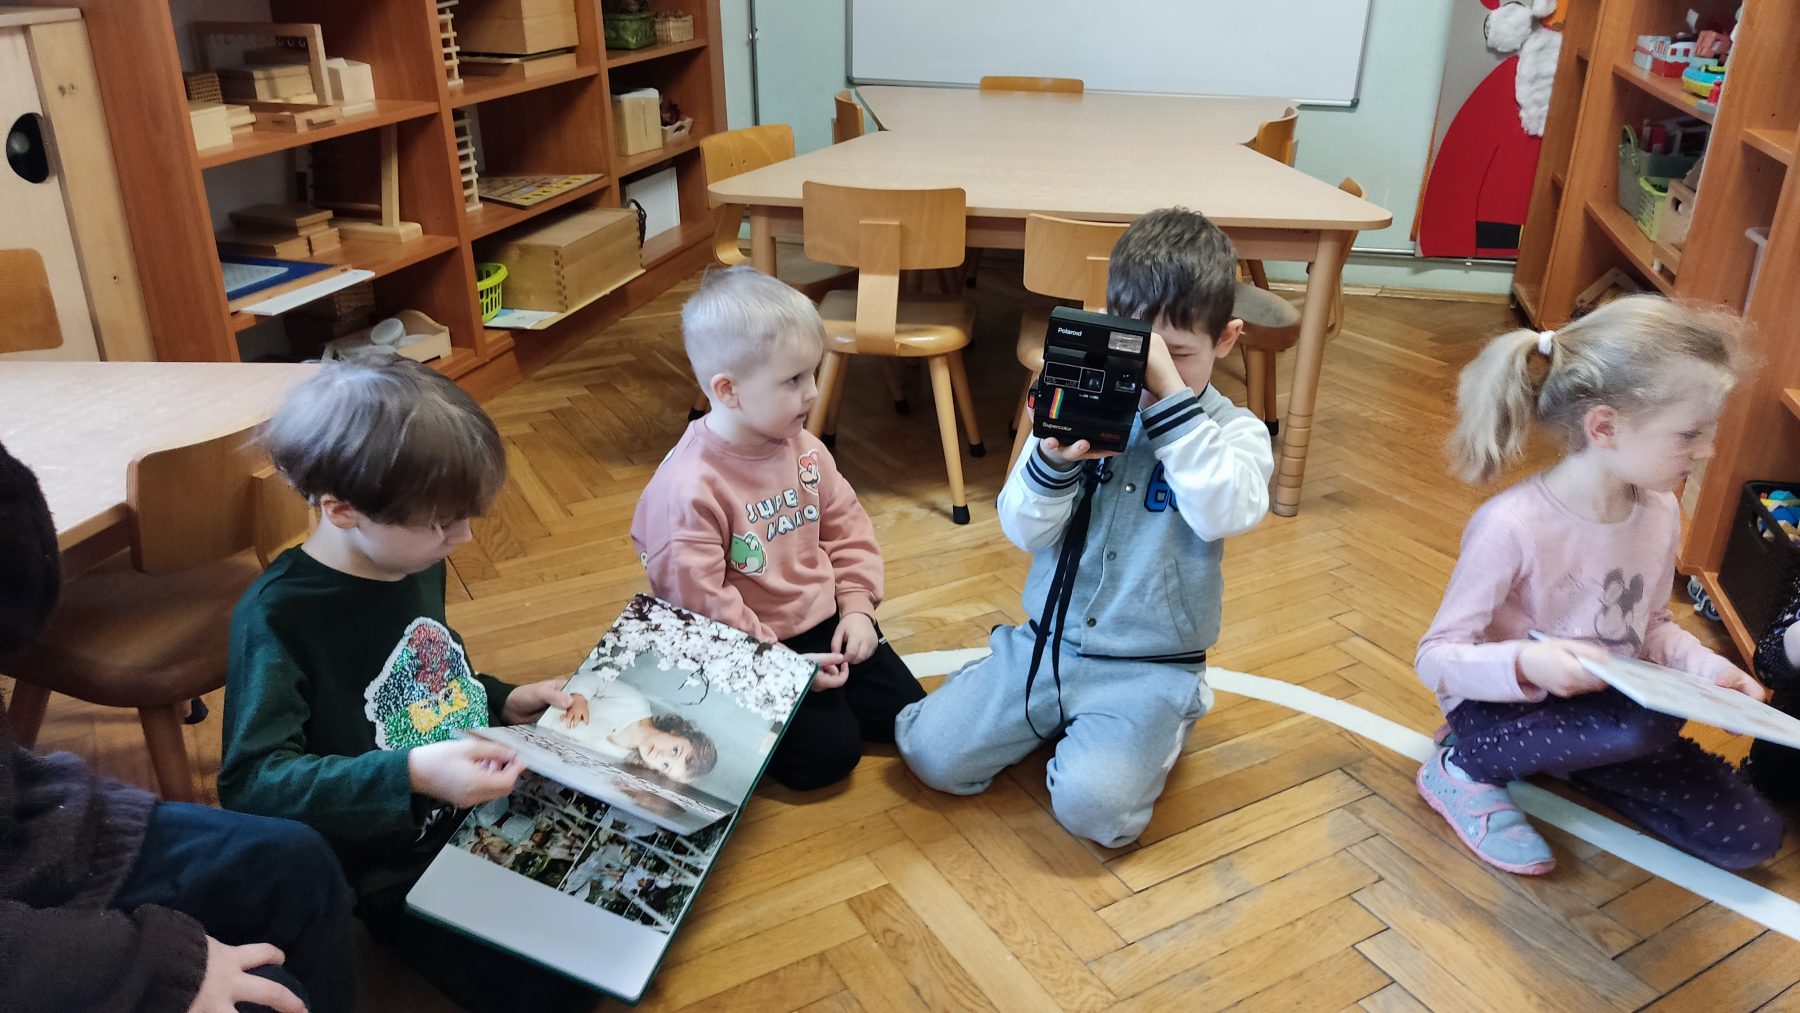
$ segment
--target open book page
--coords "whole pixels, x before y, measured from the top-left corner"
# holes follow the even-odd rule
[[[566,689],[577,701],[569,710],[551,708],[536,725],[482,729],[469,732],[513,746],[532,769],[679,833],[691,832],[727,816],[742,805],[762,771],[792,711],[811,680],[815,666],[795,654],[647,596],[637,596],[567,683]]]
[[[1736,691],[1680,671],[1632,659],[1615,657],[1601,663],[1582,658],[1583,668],[1648,709],[1800,749],[1800,720]]]
[[[425,917],[634,1003],[641,996],[662,960],[673,935],[692,904],[735,820],[720,820],[694,834],[681,835],[527,771],[509,796],[474,808],[408,896],[409,908]]]

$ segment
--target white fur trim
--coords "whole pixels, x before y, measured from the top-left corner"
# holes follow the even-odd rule
[[[1508,2],[1489,13],[1484,22],[1484,35],[1488,47],[1501,53],[1510,53],[1518,50],[1532,31],[1534,20],[1531,12],[1523,3]]]
[[[1520,49],[1515,84],[1515,96],[1519,106],[1521,126],[1528,135],[1541,137],[1544,133],[1561,43],[1561,33],[1540,26],[1531,33]]]

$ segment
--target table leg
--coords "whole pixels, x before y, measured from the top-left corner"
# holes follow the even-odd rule
[[[770,212],[766,206],[750,206],[749,213],[752,263],[756,269],[771,276],[775,276],[777,271],[777,259]]]
[[[1321,367],[1330,305],[1341,279],[1341,271],[1353,232],[1321,232],[1310,274],[1302,315],[1288,407],[1281,429],[1281,444],[1276,467],[1273,512],[1280,516],[1292,516],[1297,513]]]

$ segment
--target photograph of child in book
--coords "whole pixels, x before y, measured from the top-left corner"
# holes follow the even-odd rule
[[[1512,873],[1537,875],[1555,868],[1556,855],[1511,800],[1506,784],[1538,774],[1558,776],[1683,850],[1726,869],[1749,868],[1772,856],[1782,843],[1783,823],[1768,801],[1727,762],[1680,734],[1684,719],[1647,710],[1591,673],[1580,661],[1621,657],[1662,665],[1764,701],[1764,687],[1676,624],[1668,608],[1682,523],[1675,491],[1711,456],[1718,418],[1743,369],[1739,319],[1720,310],[1634,294],[1608,304],[1557,331],[1516,331],[1494,338],[1461,373],[1450,455],[1465,480],[1492,481],[1521,455],[1531,428],[1541,426],[1563,445],[1560,462],[1497,493],[1471,517],[1441,605],[1418,649],[1415,668],[1446,714],[1440,749],[1417,773],[1418,791],[1482,860]]]
[[[505,480],[505,452],[493,423],[462,389],[430,368],[396,355],[328,363],[292,391],[258,437],[282,475],[319,511],[319,522],[304,544],[280,555],[247,591],[233,614],[219,783],[220,800],[231,810],[295,819],[318,830],[336,851],[357,898],[356,912],[377,939],[391,947],[455,1002],[469,1009],[586,1008],[595,993],[548,971],[407,914],[404,897],[458,824],[460,810],[508,795],[523,767],[511,748],[458,735],[458,730],[490,724],[535,722],[550,705],[567,704],[560,677],[517,687],[476,672],[445,618],[446,557],[470,538],[470,522],[487,508]]]
[[[814,670],[814,664],[788,651],[774,657],[768,646],[740,632],[642,595],[635,597],[564,687],[562,702],[549,708],[535,725],[472,729],[468,732],[514,748],[532,770],[679,833],[692,833],[736,811],[750,792]]]
[[[1229,239],[1203,215],[1176,207],[1152,212],[1135,221],[1118,240],[1109,262],[1108,313],[1152,322],[1154,334],[1144,382],[1147,392],[1124,452],[1115,456],[1090,452],[1087,441],[1028,440],[998,498],[1001,525],[1010,542],[1033,554],[1022,601],[1032,620],[992,631],[989,656],[948,675],[940,689],[901,712],[895,727],[900,753],[920,780],[954,795],[982,793],[996,775],[1052,739],[1057,743],[1046,776],[1055,817],[1070,832],[1108,846],[1121,846],[1140,836],[1193,724],[1211,705],[1204,660],[1220,629],[1222,539],[1251,530],[1265,515],[1274,454],[1264,422],[1208,386],[1215,361],[1233,349],[1243,324],[1232,316],[1238,262]]]
[[[883,566],[872,523],[827,448],[803,427],[819,392],[814,379],[825,349],[823,324],[812,302],[784,283],[746,266],[708,272],[682,310],[683,342],[697,381],[709,399],[710,411],[690,425],[651,479],[636,508],[631,534],[656,596],[772,643],[779,643],[819,664],[819,672],[768,767],[769,776],[790,789],[811,791],[843,780],[860,761],[863,742],[892,743],[895,714],[924,694],[873,619],[883,591]]]
[[[727,823],[721,822],[683,836],[528,772],[521,776],[510,796],[475,807],[449,844],[601,909],[664,934],[670,933],[693,897],[725,837]]]

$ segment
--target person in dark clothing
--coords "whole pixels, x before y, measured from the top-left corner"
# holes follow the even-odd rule
[[[171,1011],[244,1009],[348,1011],[354,1002],[349,891],[332,852],[319,835],[296,822],[243,815],[195,805],[159,802],[147,791],[97,776],[72,754],[34,755],[14,742],[4,705],[0,702],[0,1010]],[[48,507],[33,473],[0,447],[0,664],[36,639],[55,606],[60,586],[59,549]]]

